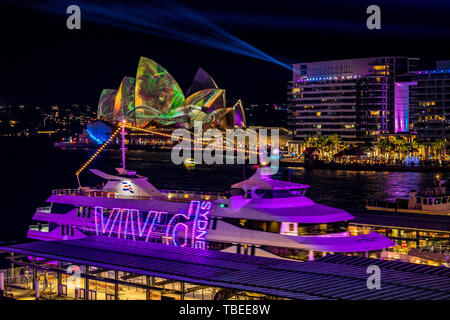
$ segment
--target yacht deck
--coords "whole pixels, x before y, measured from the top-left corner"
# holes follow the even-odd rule
[[[163,197],[139,196],[130,196],[118,195],[113,192],[105,192],[101,190],[97,190],[69,189],[57,189],[52,191],[52,195],[75,196],[100,197],[105,198],[117,199],[138,200],[157,200],[179,202],[188,202],[192,200],[199,200],[212,201],[220,199],[226,199],[227,197],[225,193],[213,192],[186,191],[184,190],[160,190],[158,191],[164,195]]]

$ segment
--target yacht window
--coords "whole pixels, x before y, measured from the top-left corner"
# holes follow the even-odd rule
[[[253,220],[249,220],[246,226],[249,229],[254,230],[268,232],[266,231],[272,232],[276,232],[276,226],[274,225],[271,226],[273,228],[270,228],[270,223],[270,222],[265,221]]]
[[[64,214],[76,208],[75,206],[71,204],[57,203],[53,203],[51,207],[51,213],[60,214]]]
[[[270,199],[274,197],[274,193],[273,190],[271,190],[257,189],[255,192],[258,196],[264,199]]]
[[[164,211],[164,213],[160,213],[160,216],[157,223],[160,225],[167,225],[168,222],[173,218],[174,214],[165,213]]]
[[[331,223],[325,224],[298,224],[298,234],[301,235],[311,235],[320,234],[339,233],[348,231],[348,221],[340,221],[338,222]]]
[[[423,204],[426,205],[428,204],[428,199],[427,198],[423,198]]]
[[[279,233],[281,228],[281,223],[279,222],[268,221],[252,220],[232,218],[224,218],[226,217],[222,218],[223,221],[231,224],[241,228],[260,231],[275,233]]]
[[[443,197],[442,202],[443,204],[447,203],[447,197]]]
[[[259,221],[260,220],[247,220],[247,224],[246,222],[245,227],[246,228],[253,230],[268,232],[279,233],[280,231],[281,223],[279,222]]]
[[[440,204],[441,202],[441,198],[435,198],[435,200],[434,204]]]
[[[232,196],[240,196],[245,194],[245,191],[242,189],[231,189],[230,192]]]
[[[46,222],[40,221],[36,221],[35,220],[36,224],[32,225],[29,226],[29,229],[34,231],[49,232],[50,228],[50,224]]]
[[[299,189],[295,189],[291,190],[291,195],[294,196],[303,196],[305,193],[305,189],[303,188]]]
[[[289,225],[289,231],[292,232],[294,231],[294,225],[295,224],[291,223]]]
[[[273,197],[276,198],[280,198],[297,197],[302,196],[304,195],[306,190],[303,188],[299,189],[288,189],[282,190],[284,189],[278,190],[274,190],[273,193]]]
[[[419,204],[421,204],[421,197],[417,197],[416,199],[416,203]]]
[[[291,194],[291,191],[293,191],[288,189],[286,190],[275,190],[274,193],[274,197],[279,198],[283,198],[291,197],[295,196]]]

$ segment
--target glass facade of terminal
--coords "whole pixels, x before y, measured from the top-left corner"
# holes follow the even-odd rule
[[[5,276],[6,296],[22,297],[24,299],[32,299],[36,297],[35,286],[39,286],[38,290],[40,299],[63,300],[219,300],[252,300],[283,299],[277,297],[256,293],[209,286],[205,286],[158,277],[149,276],[133,273],[103,269],[90,266],[80,266],[62,262],[52,261],[48,263],[42,263],[40,267],[35,268],[30,261],[14,265],[10,269],[0,270]]]
[[[388,237],[398,245],[393,248],[394,251],[407,254],[410,249],[422,249],[435,248],[436,251],[445,251],[446,249],[450,249],[450,232],[414,229],[389,226],[391,227],[360,224],[352,223],[349,228],[349,230],[352,235],[356,235],[361,229],[368,231],[373,231]]]

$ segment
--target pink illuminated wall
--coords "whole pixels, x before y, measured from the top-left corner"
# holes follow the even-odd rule
[[[396,82],[394,92],[395,102],[394,109],[395,113],[394,117],[395,133],[400,132],[409,132],[409,86],[413,85],[417,85],[417,82]]]

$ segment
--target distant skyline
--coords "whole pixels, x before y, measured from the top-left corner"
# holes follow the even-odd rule
[[[0,104],[50,105],[55,104],[88,104],[96,107],[102,88],[118,88],[123,75],[133,76],[140,56],[145,56],[156,61],[166,68],[178,81],[183,91],[187,90],[197,69],[201,67],[211,74],[219,86],[224,89],[229,99],[242,98],[244,103],[281,102],[286,100],[287,82],[291,77],[291,72],[277,64],[218,49],[147,33],[134,31],[128,28],[111,26],[112,22],[101,24],[83,19],[83,15],[90,12],[78,1],[41,1],[37,3],[50,4],[57,14],[31,8],[24,0],[5,1],[0,7],[0,36],[2,43],[0,54]],[[208,23],[217,26],[237,39],[285,63],[393,55],[411,56],[421,58],[423,68],[431,69],[435,60],[450,59],[450,25],[448,18],[450,11],[450,3],[443,1],[376,1],[381,8],[382,30],[370,30],[366,29],[366,9],[373,1],[348,1],[344,4],[333,1],[237,1],[184,1],[183,5],[197,14]],[[68,5],[80,3],[82,13],[82,30],[67,30],[65,9]],[[159,18],[158,13],[150,10],[144,20],[153,23]],[[107,1],[105,8],[113,10],[118,6],[117,1]],[[200,31],[215,38],[219,37],[202,27]],[[133,6],[140,9],[144,1],[134,1]],[[162,5],[146,1],[154,7]],[[124,1],[121,5],[131,6]]]

